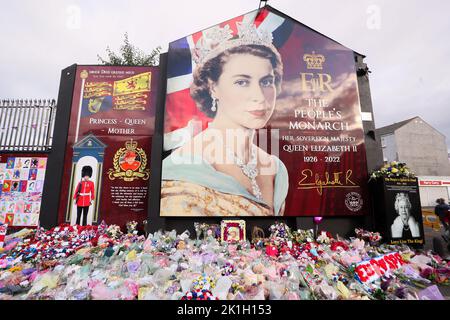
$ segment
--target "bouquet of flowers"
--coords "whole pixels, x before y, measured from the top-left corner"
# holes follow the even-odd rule
[[[314,240],[314,233],[313,229],[306,230],[302,230],[300,229],[292,232],[292,234],[294,242],[299,243],[309,242],[313,242]]]
[[[386,164],[380,169],[373,172],[370,177],[370,180],[380,178],[386,177],[391,178],[414,178],[415,174],[407,167],[405,163],[402,163],[394,161],[393,162]]]
[[[270,230],[271,235],[270,236],[270,240],[277,245],[288,241],[292,239],[292,234],[290,228],[284,223],[275,222],[275,224],[270,226],[269,230]]]
[[[321,231],[320,235],[317,238],[317,242],[321,244],[330,244],[332,242],[333,238],[331,234],[332,233],[330,233],[326,231]]]
[[[356,228],[355,231],[357,238],[358,238],[365,241],[370,243],[371,246],[377,246],[380,242],[382,238],[379,232],[371,232],[361,229]]]
[[[106,235],[112,239],[118,239],[121,237],[122,233],[122,232],[119,226],[117,225],[110,225],[106,230]]]
[[[135,221],[130,221],[126,223],[126,226],[128,234],[137,234],[137,230],[136,230],[138,223]]]
[[[202,274],[202,275],[198,277],[194,280],[192,284],[194,290],[210,290],[214,288],[216,283],[215,279],[212,278],[212,277],[205,275],[207,274]]]

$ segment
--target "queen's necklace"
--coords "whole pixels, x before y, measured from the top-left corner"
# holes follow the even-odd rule
[[[248,163],[244,164],[243,160],[236,156],[234,152],[233,152],[227,147],[228,153],[233,156],[234,162],[241,170],[244,175],[250,179],[253,192],[254,196],[259,200],[262,200],[262,194],[260,189],[256,181],[256,177],[258,176],[258,173],[256,157],[256,148],[252,146],[250,158]]]

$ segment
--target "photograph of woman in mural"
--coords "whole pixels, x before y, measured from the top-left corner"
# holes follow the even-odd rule
[[[391,227],[392,238],[402,238],[407,239],[416,238],[420,237],[420,229],[419,224],[416,220],[411,214],[412,205],[408,196],[406,193],[398,193],[395,198],[395,202],[394,206],[396,211],[398,215],[395,219]]]
[[[81,173],[81,180],[76,187],[73,199],[74,199],[77,206],[77,215],[76,224],[80,225],[81,217],[83,216],[82,223],[81,225],[87,225],[87,219],[89,208],[93,203],[95,199],[95,192],[94,183],[90,179],[92,176],[93,170],[91,166],[83,166]]]
[[[235,36],[231,35],[231,30],[227,26],[213,30],[209,39],[201,39],[197,44],[196,68],[193,73],[193,82],[190,88],[191,95],[200,110],[212,119],[207,128],[179,148],[173,151],[163,162],[162,171],[161,216],[283,216],[285,200],[288,190],[288,174],[285,166],[276,155],[269,154],[254,143],[256,130],[264,128],[274,112],[276,99],[281,90],[283,67],[280,55],[272,43],[272,36],[262,33],[253,25],[238,24],[239,35]]]

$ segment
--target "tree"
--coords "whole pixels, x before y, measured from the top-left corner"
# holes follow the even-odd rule
[[[124,33],[124,43],[120,48],[120,52],[121,53],[117,54],[111,50],[109,46],[107,47],[106,52],[108,56],[106,60],[99,55],[97,55],[98,59],[103,65],[114,66],[122,65],[133,66],[155,66],[159,64],[159,55],[162,49],[160,46],[152,50],[151,54],[147,54],[130,43],[128,37],[128,33]]]

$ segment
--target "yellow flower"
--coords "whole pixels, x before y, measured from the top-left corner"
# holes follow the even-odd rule
[[[392,168],[391,172],[393,173],[397,173],[398,171],[398,169],[394,168]]]
[[[391,162],[391,166],[396,166],[398,163],[396,161],[392,161],[394,162]]]
[[[20,266],[15,266],[11,268],[7,271],[13,272],[22,271],[22,267]]]

